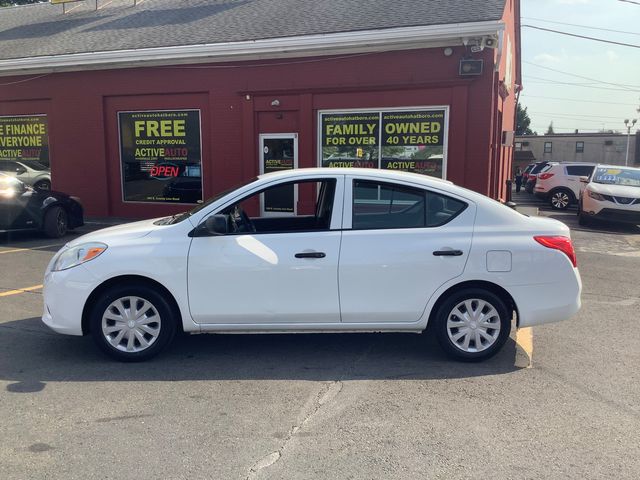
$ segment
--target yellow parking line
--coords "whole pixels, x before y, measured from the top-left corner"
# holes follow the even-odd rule
[[[531,368],[533,355],[533,332],[531,327],[526,327],[517,329],[516,336],[516,352],[514,365],[519,368]]]
[[[44,249],[52,247],[61,246],[65,244],[53,244],[49,245],[41,246],[29,248],[19,248],[8,250],[0,251],[0,254],[14,253],[19,252],[27,251]]]
[[[12,290],[0,293],[0,297],[14,295],[36,290],[43,288],[42,284],[38,285],[37,285],[20,289]]]

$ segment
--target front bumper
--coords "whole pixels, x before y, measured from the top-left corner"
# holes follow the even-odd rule
[[[543,200],[547,200],[548,198],[548,192],[546,191],[538,190],[537,187],[535,187],[533,192],[536,197],[541,199]]]
[[[42,320],[44,324],[56,332],[69,335],[83,335],[82,324],[82,315],[85,303],[95,286],[96,280],[82,264],[70,269],[57,272],[47,272],[44,281],[43,297],[44,301]]]
[[[640,205],[635,205],[623,206],[609,201],[598,201],[585,194],[582,199],[582,212],[590,218],[598,220],[636,225],[640,225]]]
[[[640,225],[640,211],[623,210],[611,208],[604,208],[592,215],[588,215],[592,218],[605,221],[635,225]]]

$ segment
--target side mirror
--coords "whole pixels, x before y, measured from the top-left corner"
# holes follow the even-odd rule
[[[209,217],[205,220],[205,227],[207,232],[212,235],[225,235],[229,232],[228,223],[228,216],[221,214],[217,214]]]
[[[26,168],[25,168],[21,166],[17,166],[15,172],[18,175],[22,175],[27,172]]]
[[[579,179],[580,182],[585,184],[589,183],[589,177],[587,176],[580,176]]]

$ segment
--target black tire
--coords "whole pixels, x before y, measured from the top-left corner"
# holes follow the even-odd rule
[[[61,206],[53,206],[48,209],[45,214],[43,226],[43,230],[46,235],[51,238],[59,238],[65,235],[68,230],[68,216],[66,211]]]
[[[575,197],[572,191],[567,189],[561,188],[552,190],[549,194],[549,202],[552,208],[558,210],[564,210],[568,209],[571,205],[575,203]]]
[[[177,314],[161,293],[152,287],[146,285],[124,284],[110,289],[101,295],[94,304],[90,316],[90,333],[99,348],[110,357],[121,362],[137,362],[147,360],[157,355],[173,340],[177,329]],[[109,311],[113,317],[117,310],[113,308],[113,304],[123,300],[122,306],[126,309],[127,299],[135,296],[138,306],[145,308],[141,302],[146,301],[151,307],[141,311],[141,322],[147,321],[146,325],[159,331],[151,342],[151,335],[145,336],[146,341],[149,341],[149,346],[145,347],[137,340],[135,333],[129,326],[109,319],[105,319],[105,328],[112,328],[117,325],[123,327],[117,332],[107,333],[103,332],[103,316]],[[127,351],[129,335],[134,337],[134,347],[139,350]],[[125,331],[118,344],[114,345],[120,331]],[[131,310],[131,304],[129,300],[128,309]]]
[[[51,182],[47,180],[43,180],[39,181],[34,184],[34,188],[38,190],[51,190]]]
[[[468,288],[453,293],[440,305],[434,318],[435,333],[439,343],[447,355],[457,360],[468,362],[476,362],[488,359],[497,353],[505,343],[509,336],[511,329],[512,314],[500,297],[489,291],[481,288]],[[448,321],[451,314],[453,322],[458,320],[453,313],[454,308],[467,300],[471,301],[474,306],[482,307],[481,301],[486,302],[485,305],[492,307],[496,315],[489,318],[498,328],[485,330],[488,336],[494,336],[493,342],[487,346],[481,346],[479,351],[471,351],[476,348],[474,339],[469,342],[466,351],[450,337]],[[462,328],[458,329],[452,327],[451,331],[452,337],[463,332]],[[476,323],[472,330],[468,329],[470,333],[478,327]],[[489,312],[489,308],[480,310],[480,312]],[[471,341],[475,344],[471,348]],[[479,341],[482,344],[483,338]]]
[[[589,226],[593,224],[593,221],[586,215],[585,215],[581,209],[579,209],[578,216],[578,222],[580,226]]]

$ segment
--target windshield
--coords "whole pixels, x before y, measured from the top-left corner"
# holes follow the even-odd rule
[[[249,180],[219,193],[193,208],[191,211],[184,212],[168,217],[163,218],[153,223],[157,225],[168,225],[175,224],[182,221],[208,206],[229,193],[252,183],[258,180],[258,177],[254,177]]]
[[[604,168],[598,167],[595,172],[592,180],[594,183],[614,185],[622,185],[627,186],[640,187],[640,169],[620,168]]]

